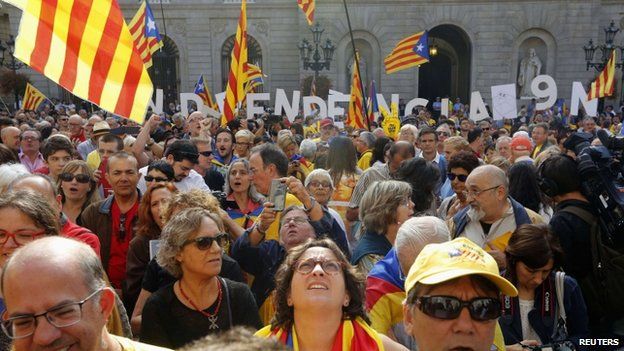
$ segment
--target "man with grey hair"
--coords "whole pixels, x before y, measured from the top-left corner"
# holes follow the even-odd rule
[[[403,301],[406,296],[404,289],[406,274],[422,249],[428,244],[445,242],[451,239],[447,225],[441,219],[431,216],[424,216],[411,218],[404,222],[398,231],[394,246],[385,257],[374,265],[366,280],[366,306],[371,322],[371,326],[380,333],[384,334],[412,350],[417,349],[413,338],[406,333],[403,323]]]
[[[84,129],[84,120],[79,114],[75,114],[70,116],[68,121],[69,127],[70,138],[73,144],[77,145],[87,140]]]
[[[4,267],[1,279],[2,285],[2,292],[6,306],[6,316],[2,322],[2,328],[13,341],[13,347],[16,351],[42,349],[64,349],[72,348],[95,351],[152,350],[167,350],[161,348],[135,342],[129,339],[113,335],[108,332],[106,326],[115,306],[115,293],[106,286],[104,270],[99,259],[88,246],[73,240],[53,236],[36,240],[15,251]]]
[[[512,155],[511,148],[511,144],[512,138],[508,136],[500,136],[496,141],[496,150],[500,156],[501,156],[509,160],[511,160]]]
[[[84,128],[86,136],[88,139],[78,144],[76,148],[82,159],[86,160],[88,155],[93,151],[97,150],[97,137],[100,135],[93,135],[93,130],[96,123],[102,122],[102,118],[94,114],[87,121],[87,123]]]
[[[0,139],[2,143],[12,150],[17,157],[20,149],[20,137],[21,131],[19,128],[12,126],[3,128],[0,132]]]
[[[364,131],[355,139],[354,143],[357,151],[361,155],[357,163],[358,168],[359,168],[363,171],[370,167],[370,162],[372,158],[372,149],[374,145],[376,139],[374,135],[370,132]]]
[[[314,162],[316,157],[317,147],[316,143],[309,139],[305,139],[301,142],[300,147],[300,152],[305,158],[307,160],[311,162]]]
[[[511,235],[517,227],[523,224],[538,223],[544,222],[540,215],[522,205],[508,195],[508,180],[504,171],[493,165],[483,165],[474,169],[466,179],[466,200],[470,205],[460,211],[447,221],[453,239],[459,237],[466,237],[487,251],[495,258],[501,269],[505,268],[505,260],[504,251]]]

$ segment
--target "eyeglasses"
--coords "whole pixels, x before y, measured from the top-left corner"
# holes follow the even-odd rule
[[[78,183],[80,183],[85,184],[90,182],[91,181],[91,177],[89,175],[85,174],[74,174],[66,172],[62,173],[58,176],[61,181],[70,182],[74,180],[75,178]]]
[[[289,218],[284,218],[282,224],[283,225],[288,224],[286,223],[294,222],[295,224],[299,224],[308,223],[308,219],[307,218],[297,217],[291,217]]]
[[[317,187],[331,188],[332,186],[330,182],[312,181],[308,184],[310,185],[308,186]]]
[[[455,180],[456,178],[461,182],[465,182],[467,178],[467,175],[461,175],[455,174],[451,172],[450,171],[447,175],[448,179],[451,181]]]
[[[480,190],[468,190],[463,192],[463,195],[467,197],[469,196],[474,197],[476,197],[485,192],[488,191],[495,189],[496,189],[502,185],[498,185],[486,189]]]
[[[211,151],[201,151],[203,152],[199,152],[199,154],[205,157],[209,157],[211,156],[213,152]]]
[[[226,247],[229,241],[229,237],[227,233],[218,233],[215,237],[209,236],[205,236],[199,237],[192,239],[190,239],[184,242],[183,247],[189,244],[194,243],[199,250],[207,250],[212,246],[213,242],[216,242],[218,246],[222,248]]]
[[[39,141],[41,140],[37,137],[21,137],[21,140],[26,141],[32,142],[35,141]]]
[[[82,315],[82,306],[90,299],[91,299],[104,289],[99,289],[92,293],[87,297],[81,301],[73,302],[58,306],[39,314],[22,315],[6,319],[1,322],[1,326],[6,335],[12,339],[18,339],[25,338],[34,334],[37,326],[37,318],[43,315],[50,324],[57,328],[62,328],[74,325],[81,321]]]
[[[169,181],[169,179],[160,177],[156,177],[147,175],[144,178],[144,180],[147,182],[153,182],[151,181],[160,182],[165,182]]]
[[[14,233],[4,230],[0,230],[0,244],[3,245],[7,242],[9,238],[13,238],[14,242],[18,245],[24,245],[35,240],[38,237],[45,234],[45,231],[24,230]]]
[[[296,264],[295,270],[301,274],[305,275],[309,274],[314,270],[317,265],[320,265],[322,270],[327,274],[332,275],[336,275],[342,271],[342,265],[339,261],[313,258],[311,258],[301,261]]]
[[[501,304],[499,299],[493,298],[475,298],[469,301],[464,301],[452,296],[421,296],[416,299],[416,304],[422,313],[434,318],[446,320],[450,320],[458,318],[463,308],[467,307],[472,319],[478,321],[486,321],[495,319],[501,316]]]
[[[446,136],[446,137],[450,136],[450,134],[446,132],[442,131],[438,131],[437,134],[439,136]]]

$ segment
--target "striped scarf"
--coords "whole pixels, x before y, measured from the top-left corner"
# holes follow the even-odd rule
[[[340,326],[332,347],[331,351],[357,351],[361,350],[372,351],[384,351],[381,339],[377,332],[370,327],[365,321],[358,317],[355,321],[349,320],[344,320]],[[254,334],[260,337],[275,337],[281,343],[292,348],[295,351],[299,351],[299,347],[294,325],[288,330],[284,328],[277,328],[273,329],[270,324]]]

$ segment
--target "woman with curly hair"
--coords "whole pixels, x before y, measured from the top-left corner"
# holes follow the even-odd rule
[[[354,267],[349,264],[345,256],[334,242],[328,239],[309,241],[291,250],[276,274],[276,288],[275,292],[276,312],[271,324],[257,332],[256,336],[277,338],[279,342],[297,350],[316,350],[320,351],[341,350],[406,350],[405,348],[372,329],[368,324],[368,319],[365,312],[364,278]]]
[[[150,296],[143,310],[140,340],[150,344],[173,349],[177,349],[206,335],[225,331],[240,324],[258,329],[261,325],[258,310],[252,294],[247,285],[217,276],[221,272],[223,247],[228,238],[223,223],[218,215],[201,208],[190,208],[178,213],[166,223],[162,233],[162,243],[157,255],[157,262],[177,279],[174,284],[167,285]]]
[[[161,213],[162,205],[169,200],[177,191],[175,187],[172,183],[156,183],[148,187],[142,198],[139,206],[137,226],[135,236],[130,242],[127,256],[126,269],[126,283],[124,291],[124,300],[128,308],[128,313],[132,316],[132,310],[140,293],[142,280],[151,258],[150,253],[150,243],[155,240],[159,240],[163,224]]]

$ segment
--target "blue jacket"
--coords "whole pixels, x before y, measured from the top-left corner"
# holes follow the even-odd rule
[[[535,290],[534,309],[530,311],[528,317],[530,325],[540,338],[543,344],[551,343],[556,324],[557,310],[551,306],[557,306],[557,299],[555,285],[555,272],[552,272],[546,280]],[[566,314],[566,325],[569,339],[576,345],[578,350],[584,350],[579,345],[579,339],[588,337],[589,333],[587,312],[584,300],[579,286],[575,279],[566,275],[564,281],[564,306]],[[503,313],[499,320],[499,323],[507,346],[523,341],[521,320],[518,297],[503,296]]]

